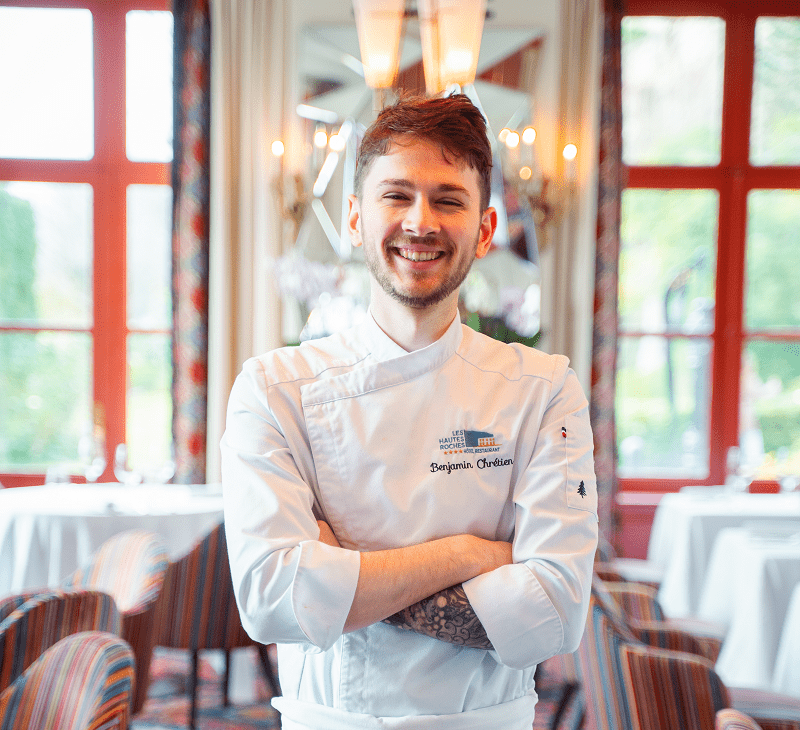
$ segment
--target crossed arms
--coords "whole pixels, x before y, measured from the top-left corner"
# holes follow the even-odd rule
[[[443,641],[473,648],[493,649],[484,628],[471,606],[461,583],[512,562],[512,545],[507,542],[486,540],[464,533],[404,548],[361,553],[359,577],[352,605],[344,627],[345,632],[354,631],[380,621]],[[338,548],[338,541],[327,523],[318,521],[321,542]]]

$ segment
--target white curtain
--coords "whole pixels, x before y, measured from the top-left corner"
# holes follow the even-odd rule
[[[271,141],[281,138],[285,114],[287,34],[284,4],[281,0],[212,0],[211,240],[210,257],[207,482],[220,479],[219,442],[224,429],[225,409],[232,384],[245,359],[280,345],[280,302],[267,267],[270,260],[282,254],[282,227],[273,192],[273,181],[279,173],[279,162],[271,155]]]
[[[542,260],[543,299],[542,306],[544,336],[542,347],[549,352],[566,354],[588,393],[590,384],[594,278],[594,256],[596,240],[597,175],[600,71],[602,50],[602,13],[600,0],[560,0],[559,39],[561,52],[558,113],[557,154],[557,182],[559,214],[550,234],[551,245]],[[573,163],[566,162],[560,153],[569,141],[577,146],[578,154]]]

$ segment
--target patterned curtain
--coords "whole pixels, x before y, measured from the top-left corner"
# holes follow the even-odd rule
[[[595,443],[595,466],[598,484],[600,528],[608,539],[615,541],[614,506],[616,493],[616,441],[614,408],[617,349],[617,306],[618,260],[620,245],[620,211],[624,172],[622,163],[621,64],[621,18],[623,11],[621,0],[607,0],[605,8],[600,123],[599,186],[592,363],[592,377],[590,413]]]
[[[208,0],[174,0],[174,156],[172,168],[173,204],[173,393],[173,434],[176,456],[175,483],[204,483],[206,479],[206,446],[208,339],[209,239],[210,85],[210,12]]]

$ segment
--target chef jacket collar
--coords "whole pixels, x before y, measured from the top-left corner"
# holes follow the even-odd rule
[[[363,331],[366,344],[376,361],[381,362],[412,355],[391,339],[380,327],[375,320],[370,309],[364,321],[364,327]],[[460,318],[457,312],[454,318],[443,335],[436,341],[416,352],[421,354],[417,356],[427,360],[432,357],[440,359],[436,356],[448,357],[458,349],[463,337],[463,333]]]

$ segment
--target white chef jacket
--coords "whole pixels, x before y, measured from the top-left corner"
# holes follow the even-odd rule
[[[537,662],[576,649],[584,628],[597,535],[597,499],[587,401],[566,357],[547,355],[525,346],[501,344],[462,325],[457,317],[440,340],[423,349],[407,353],[389,338],[368,315],[363,323],[344,333],[248,359],[230,394],[226,430],[221,443],[226,529],[235,592],[244,627],[256,641],[276,644],[283,697],[275,700],[285,728],[414,728],[431,726],[481,730],[530,727],[536,698],[532,678]],[[513,542],[513,563],[465,582],[467,596],[495,649],[490,651],[461,647],[381,623],[345,634],[341,633],[355,593],[362,551],[401,547],[460,533]],[[329,523],[342,547],[331,547],[318,541],[317,518]]]

